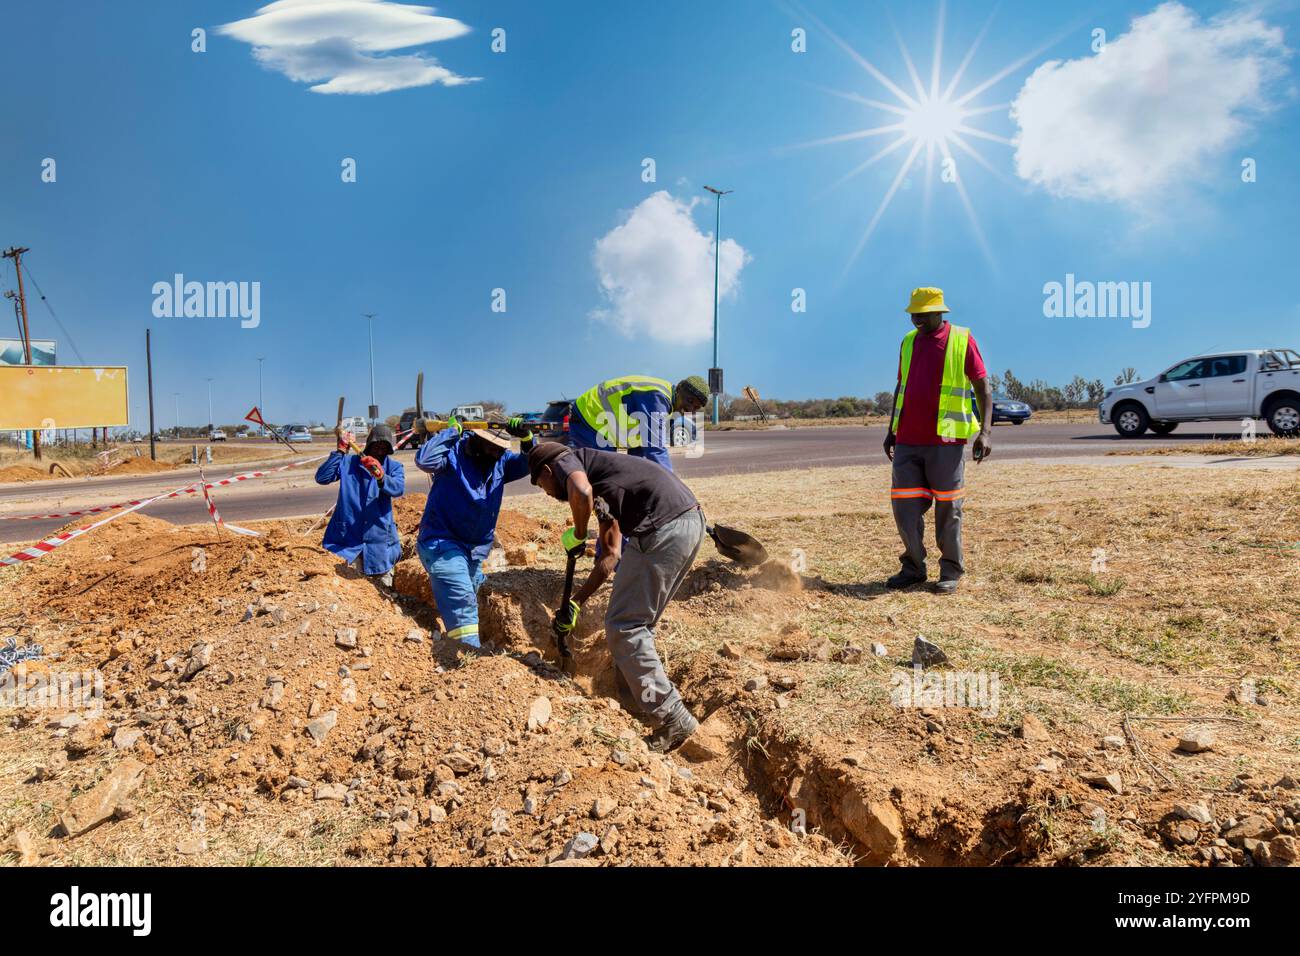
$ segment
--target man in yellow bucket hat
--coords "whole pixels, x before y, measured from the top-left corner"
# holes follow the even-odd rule
[[[927,581],[924,516],[934,503],[936,539],[942,555],[936,593],[952,594],[965,571],[961,538],[962,500],[964,493],[964,445],[973,437],[973,458],[978,464],[991,452],[992,391],[981,354],[969,329],[949,323],[942,289],[932,287],[914,288],[907,310],[915,327],[902,340],[892,419],[884,443],[885,454],[893,462],[891,495],[893,512],[904,547],[900,572],[885,581],[888,588],[899,589]],[[978,398],[978,420],[972,405],[972,398]]]

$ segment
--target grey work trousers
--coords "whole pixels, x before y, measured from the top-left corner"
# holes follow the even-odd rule
[[[694,508],[650,533],[627,539],[616,574],[605,622],[606,636],[614,661],[641,709],[656,726],[678,715],[685,707],[677,690],[667,676],[654,644],[654,630],[669,602],[684,580],[701,546],[705,531],[705,520],[701,510]]]
[[[965,571],[961,537],[965,445],[956,443],[939,445],[897,445],[894,453],[891,496],[893,513],[904,547],[900,560],[903,573],[924,579],[926,575],[925,514],[934,502],[936,540],[941,551],[940,580],[959,579]]]

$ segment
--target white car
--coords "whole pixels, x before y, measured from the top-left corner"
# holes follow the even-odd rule
[[[1155,378],[1108,389],[1098,409],[1100,422],[1112,424],[1122,437],[1137,438],[1149,429],[1159,435],[1169,434],[1183,421],[1237,421],[1262,417],[1277,436],[1290,437],[1300,436],[1300,354],[1289,348],[1232,351],[1196,356],[1179,362]]]
[[[228,439],[223,429],[215,428],[209,431],[208,439],[210,442],[225,441]]]

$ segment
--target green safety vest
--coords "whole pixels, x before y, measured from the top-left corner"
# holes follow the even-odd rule
[[[977,434],[982,428],[972,409],[973,388],[965,369],[970,336],[969,328],[950,325],[943,366],[936,430],[940,437],[950,439],[967,439]],[[915,337],[918,330],[913,330],[904,337],[901,348],[900,379],[891,428],[896,433],[900,422]]]
[[[672,405],[672,386],[668,381],[642,375],[613,378],[600,383],[578,397],[575,403],[578,411],[592,428],[615,448],[637,448],[642,446],[643,440],[638,421],[629,417],[622,400],[632,392],[659,391]]]

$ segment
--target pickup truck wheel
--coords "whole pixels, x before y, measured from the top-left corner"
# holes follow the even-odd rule
[[[1166,435],[1172,433],[1177,427],[1178,423],[1172,422],[1154,422],[1150,424],[1150,430],[1157,435]]]
[[[1282,437],[1295,437],[1300,434],[1300,402],[1293,398],[1283,398],[1272,403],[1266,412],[1265,416],[1270,429],[1275,435]]]
[[[1146,432],[1150,424],[1150,419],[1144,408],[1137,404],[1130,403],[1119,406],[1114,412],[1113,419],[1114,427],[1120,436],[1126,438],[1136,438]]]

